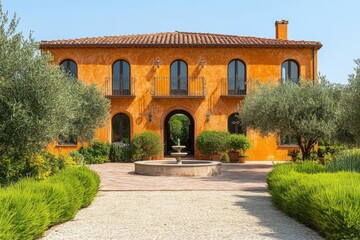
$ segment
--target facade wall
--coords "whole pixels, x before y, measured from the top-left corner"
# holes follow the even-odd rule
[[[313,79],[317,71],[317,55],[316,50],[309,48],[236,48],[184,47],[173,48],[167,47],[156,47],[152,48],[54,48],[48,49],[54,57],[54,62],[58,64],[63,60],[70,59],[76,62],[78,67],[78,78],[88,83],[96,83],[104,92],[105,82],[112,80],[112,65],[116,60],[123,59],[130,63],[131,77],[136,79],[135,86],[135,98],[111,98],[111,117],[105,127],[97,130],[97,139],[111,143],[111,118],[118,113],[125,113],[130,117],[131,138],[135,134],[147,130],[151,130],[161,135],[163,140],[164,128],[164,122],[167,114],[174,110],[179,109],[187,111],[193,116],[195,123],[194,130],[196,136],[205,130],[227,130],[227,117],[236,111],[237,106],[242,99],[238,97],[221,97],[221,79],[226,78],[227,74],[228,63],[234,59],[241,59],[246,64],[247,92],[251,91],[252,85],[257,81],[266,82],[270,80],[279,83],[281,75],[281,64],[286,60],[292,59],[296,61],[300,68],[300,78],[307,79]],[[151,93],[153,77],[170,77],[170,65],[175,59],[180,59],[188,63],[188,76],[195,78],[204,76],[206,83],[207,93],[204,98],[153,98]],[[254,131],[248,131],[247,136],[251,139],[252,148],[247,151],[250,160],[288,160],[287,151],[289,147],[280,147],[276,136],[268,137],[262,137]],[[52,144],[49,148],[55,153],[60,149]],[[66,147],[61,150],[64,155],[73,148]],[[152,121],[148,121],[147,116],[151,112],[153,116]],[[210,121],[206,121],[206,112],[210,112]],[[160,59],[160,67],[155,66],[156,59]],[[205,59],[205,67],[200,66],[201,59]],[[195,157],[199,154],[195,148]]]

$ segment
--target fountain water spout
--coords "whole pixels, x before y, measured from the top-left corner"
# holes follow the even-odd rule
[[[180,143],[180,139],[177,140],[177,145],[171,147],[177,152],[172,152],[171,155],[172,156],[176,158],[176,162],[177,164],[181,164],[181,157],[183,157],[187,155],[187,153],[183,152],[180,151],[186,147],[187,146],[181,146]]]

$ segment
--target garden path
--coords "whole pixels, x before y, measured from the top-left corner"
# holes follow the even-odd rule
[[[223,164],[223,175],[214,177],[166,177],[142,176],[134,174],[134,165],[130,163],[112,163],[90,166],[101,175],[101,188],[92,205],[85,209],[80,210],[72,221],[53,227],[47,231],[45,239],[188,239],[322,239],[318,234],[287,216],[272,206],[270,197],[266,187],[266,173],[272,169],[272,162],[251,162],[243,164]]]

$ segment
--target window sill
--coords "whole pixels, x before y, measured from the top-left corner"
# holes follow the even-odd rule
[[[56,144],[55,147],[76,147],[79,145],[75,144]]]
[[[234,98],[243,99],[247,96],[245,95],[222,95],[219,97],[224,98]]]
[[[110,99],[123,98],[131,99],[135,98],[135,95],[105,95],[105,97]]]
[[[282,144],[284,145],[279,145],[279,148],[299,148],[299,146],[295,144]]]
[[[188,98],[195,99],[201,99],[206,97],[203,95],[153,95],[152,98],[157,99],[184,99]]]

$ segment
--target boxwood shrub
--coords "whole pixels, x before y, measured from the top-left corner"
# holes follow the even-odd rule
[[[136,135],[135,135],[131,142],[131,154],[132,160],[142,160],[147,157],[151,157],[155,156],[159,154],[163,151],[163,146],[161,142],[161,139],[159,135],[151,131],[145,131],[141,133]]]
[[[274,169],[267,175],[267,181],[272,200],[277,207],[306,225],[312,228],[328,239],[360,239],[360,174],[355,172],[331,172],[327,166],[321,166],[313,162],[306,162],[299,164],[284,164],[276,165]]]
[[[33,239],[42,236],[47,228],[51,226],[68,220],[73,218],[80,207],[84,207],[89,205],[93,199],[99,187],[100,180],[98,175],[86,167],[82,167],[65,169],[57,174],[42,181],[37,181],[33,179],[24,179],[17,183],[7,188],[0,189],[0,239]]]
[[[196,145],[199,151],[203,154],[218,154],[226,152],[227,148],[227,140],[230,135],[231,134],[227,132],[215,131],[210,131],[206,130],[201,133],[196,139]]]

